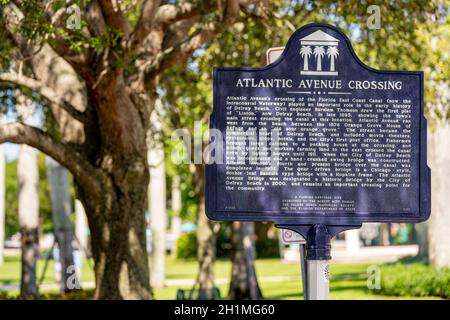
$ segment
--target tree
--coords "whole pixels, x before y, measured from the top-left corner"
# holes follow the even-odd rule
[[[72,271],[74,266],[73,245],[72,247],[73,237],[73,230],[74,228],[71,222],[70,217],[72,210],[70,191],[69,176],[67,170],[54,160],[46,156],[47,175],[50,187],[51,200],[52,204],[52,218],[55,238],[58,245],[59,253],[59,262],[61,266],[60,285],[61,292],[65,293],[72,290],[68,285],[68,278],[73,276]]]
[[[6,184],[5,179],[5,159],[4,146],[0,144],[0,266],[4,261],[4,251],[5,229],[5,188]],[[1,116],[0,118],[0,124],[1,122]]]
[[[39,208],[38,181],[39,177],[37,159],[37,150],[27,145],[22,145],[19,150],[18,163],[18,183],[19,187],[18,200],[18,205],[21,241],[21,286],[20,293],[23,298],[38,297],[38,289],[36,273],[37,261],[39,257]],[[21,120],[27,125],[33,125],[35,122],[35,115],[33,102],[22,95],[18,92],[17,101],[17,111]]]
[[[262,298],[262,294],[258,283],[254,263],[255,258],[254,237],[254,223],[248,222],[232,222],[232,236],[231,240],[232,246],[232,274],[229,293],[229,298],[239,300],[246,299],[257,300]]]
[[[150,226],[151,228],[151,266],[152,270],[151,277],[151,283],[152,287],[159,288],[164,286],[165,282],[166,235],[167,224],[166,199],[166,181],[164,147],[162,140],[162,130],[158,112],[161,112],[161,104],[158,99],[157,105],[151,116],[152,124],[151,130],[153,138],[150,142],[148,156],[150,174],[149,197]]]
[[[450,267],[450,236],[448,231],[450,218],[450,212],[447,201],[448,196],[448,192],[450,185],[448,177],[450,176],[450,166],[448,165],[450,160],[450,154],[448,144],[450,137],[450,124],[446,121],[439,124],[439,127],[433,132],[431,132],[431,136],[429,140],[431,149],[430,152],[431,156],[430,163],[431,170],[435,170],[437,174],[433,174],[432,185],[432,215],[428,224],[428,247],[429,261],[438,267]],[[450,101],[450,88],[447,84],[446,92],[447,90],[446,104],[447,108]]]
[[[17,182],[18,180],[18,159],[7,158],[5,169],[5,180],[6,184],[5,189],[5,215],[6,213],[5,234],[6,238],[10,237],[20,232],[20,227],[18,211],[18,200],[19,186]],[[41,152],[38,155],[39,181],[38,189],[39,195],[39,211],[40,227],[43,233],[53,232],[53,227],[50,194],[46,174],[45,161],[45,157]]]
[[[383,246],[389,246],[390,244],[390,224],[388,223],[381,223],[379,227],[380,245]]]
[[[182,222],[180,214],[182,207],[182,202],[180,186],[180,175],[173,175],[171,183],[171,209],[172,213],[171,222],[171,230],[172,236],[175,242],[178,241],[181,234],[181,226]],[[176,245],[172,250],[172,255],[176,257]]]
[[[448,36],[450,21],[448,15],[449,5],[441,3],[441,15],[436,15],[430,23],[422,27],[419,34],[428,49],[423,62],[428,80],[428,89],[426,93],[427,109],[427,117],[429,128],[428,134],[429,165],[431,169],[431,183],[432,187],[431,194],[432,212],[429,222],[422,227],[428,228],[428,238],[422,243],[428,256],[428,261],[438,267],[450,267],[450,239],[448,231],[450,227],[450,209],[447,204],[449,181],[449,168],[450,152],[448,146],[448,142],[450,138],[450,82],[448,78],[450,71],[450,66],[448,62],[448,53],[450,49],[450,42]]]
[[[88,245],[87,226],[86,215],[82,204],[77,198],[75,201],[75,234],[77,249],[75,260],[76,269],[78,275],[78,279],[81,280],[83,269],[83,259],[88,257]]]
[[[146,138],[150,122],[150,114],[153,109],[160,75],[174,64],[183,63],[198,48],[229,28],[240,14],[241,7],[251,11],[258,10],[257,1],[243,0],[178,2],[140,1],[137,9],[133,2],[98,0],[80,5],[80,29],[64,26],[68,13],[60,2],[29,1],[3,5],[1,23],[8,50],[21,59],[18,65],[9,65],[9,70],[0,74],[0,80],[35,91],[47,104],[59,134],[21,123],[4,124],[0,129],[0,141],[31,145],[52,157],[72,173],[78,197],[86,210],[92,237],[92,251],[95,264],[96,285],[95,298],[150,298],[149,272],[146,249],[144,214],[149,180]]]
[[[216,242],[217,230],[215,230],[216,223],[208,219],[205,212],[204,173],[204,166],[200,165],[192,166],[196,186],[195,188],[198,199],[198,208],[197,212],[198,216],[197,225],[197,256],[199,263],[199,268],[196,282],[199,286],[200,296],[204,298],[212,298],[214,285],[216,252]]]

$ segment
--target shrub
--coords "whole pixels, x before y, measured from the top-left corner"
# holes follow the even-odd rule
[[[182,234],[176,244],[177,249],[176,254],[176,258],[182,259],[197,258],[197,238],[195,232]],[[255,242],[256,256],[259,258],[266,258],[279,257],[278,239],[266,239],[264,240],[260,240]],[[230,258],[231,248],[229,229],[225,228],[221,228],[216,239],[216,254],[217,258]]]
[[[189,233],[185,233],[181,235],[177,241],[176,246],[176,257],[180,259],[196,258],[197,254],[197,239],[196,234],[195,232],[191,232]]]
[[[278,258],[280,257],[279,252],[279,244],[278,239],[266,239],[262,240],[257,240],[255,244],[256,254],[257,258]]]
[[[443,268],[439,269],[433,266],[421,263],[407,264],[398,263],[391,265],[386,265],[381,268],[381,289],[375,292],[380,294],[396,296],[436,296],[444,298],[450,298],[450,268]]]
[[[176,257],[182,259],[197,258],[197,237],[195,231],[190,233],[186,233],[180,236],[180,237],[177,241],[176,248],[177,246]],[[226,258],[230,257],[230,250],[231,246],[229,236],[225,228],[221,228],[217,236],[216,241],[216,258]]]

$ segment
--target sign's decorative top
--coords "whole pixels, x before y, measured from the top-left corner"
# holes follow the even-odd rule
[[[303,68],[300,73],[303,75],[338,75],[338,73],[335,69],[335,61],[339,53],[338,48],[339,40],[320,30],[318,30],[305,37],[300,39],[301,48],[300,51],[303,61]],[[322,60],[325,55],[330,59],[330,66],[329,71],[322,70]],[[316,60],[316,70],[309,70],[309,61],[312,54]]]
[[[292,35],[280,57],[264,68],[214,68],[214,108],[211,118],[211,161],[206,167],[206,208],[208,217],[219,220],[270,221],[280,225],[302,224],[355,225],[365,222],[416,222],[425,220],[430,214],[430,172],[426,162],[426,121],[423,115],[423,71],[388,71],[376,70],[363,64],[355,54],[347,37],[338,28],[325,24],[309,24],[298,30]]]

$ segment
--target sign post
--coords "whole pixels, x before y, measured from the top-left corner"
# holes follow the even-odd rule
[[[308,289],[309,291],[308,281],[309,283],[308,276],[308,272],[306,256],[306,243],[300,243],[299,245],[300,263],[301,267],[302,283],[303,294],[304,300],[309,300]]]
[[[307,275],[308,291],[307,296],[308,300],[329,300],[329,262],[331,258],[330,252],[331,248],[330,238],[326,226],[317,224],[313,226],[308,233],[307,261]]]
[[[308,299],[328,299],[329,293],[330,239],[342,231],[361,227],[361,223],[380,222],[423,222],[430,214],[430,172],[426,160],[426,120],[424,116],[423,71],[393,71],[377,70],[363,64],[356,55],[349,40],[342,31],[331,25],[316,23],[304,26],[293,34],[284,48],[278,48],[279,57],[264,68],[235,68],[219,67],[214,69],[214,106],[210,121],[211,145],[210,161],[206,166],[206,212],[209,219],[229,221],[272,221],[276,227],[296,232],[306,239],[307,287]]]
[[[283,244],[299,244],[299,253],[301,270],[302,280],[302,285],[304,300],[308,300],[308,284],[306,256],[306,240],[299,234],[293,231],[285,229],[281,229],[282,235],[282,240]]]

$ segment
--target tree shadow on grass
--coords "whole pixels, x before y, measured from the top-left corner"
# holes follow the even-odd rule
[[[177,279],[191,279],[195,280],[195,274],[193,277],[192,273],[178,273],[174,275],[168,275],[167,274],[166,279],[172,279],[170,280]]]
[[[303,292],[298,292],[300,293],[290,293],[275,295],[268,297],[264,297],[267,299],[271,299],[278,300],[290,298],[296,298],[300,300],[304,299],[303,298]]]
[[[339,291],[356,290],[364,291],[366,290],[366,286],[362,285],[342,285],[344,286],[332,287],[330,290],[330,291],[335,292]]]
[[[343,274],[331,275],[331,281],[338,281],[343,280],[347,281],[358,280],[364,280],[367,278],[367,274],[355,272],[356,273],[347,273]]]

